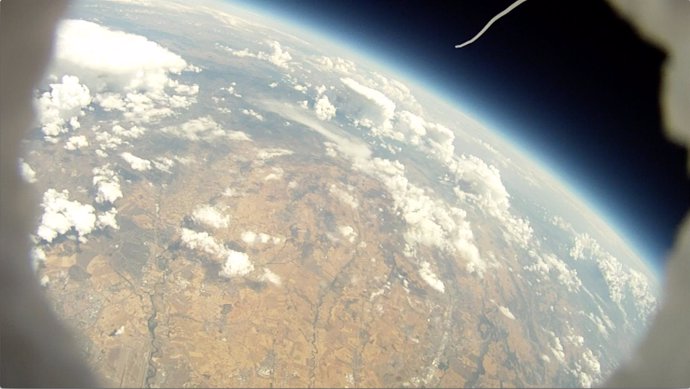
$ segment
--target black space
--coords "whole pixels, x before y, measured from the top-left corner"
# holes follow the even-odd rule
[[[472,112],[481,112],[483,119],[489,119],[494,130],[507,133],[527,146],[588,198],[597,204],[647,258],[659,262],[671,246],[677,226],[690,205],[690,185],[685,172],[686,151],[663,138],[658,102],[660,68],[666,54],[640,40],[633,30],[602,1],[580,0],[574,1],[529,0],[496,23],[474,44],[459,50],[452,47],[475,35],[488,20],[508,6],[513,1],[408,1],[284,0],[279,2],[260,0],[246,3],[257,9],[266,8],[345,40],[351,45],[373,54],[455,99]]]

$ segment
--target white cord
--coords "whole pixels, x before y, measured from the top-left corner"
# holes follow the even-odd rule
[[[518,6],[528,0],[517,0],[513,3],[503,11],[496,15],[484,26],[482,30],[469,40],[461,44],[456,45],[455,48],[461,48],[466,46],[474,42],[489,29],[489,27],[499,19],[504,16],[510,12]]]

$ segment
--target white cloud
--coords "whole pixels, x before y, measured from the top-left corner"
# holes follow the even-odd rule
[[[96,133],[95,139],[99,146],[99,149],[104,150],[108,149],[113,150],[126,143],[123,139],[117,136],[113,135],[109,132],[105,131],[100,131],[99,127],[94,129]]]
[[[449,167],[460,184],[454,189],[460,201],[469,201],[475,205],[481,210],[498,219],[500,225],[504,230],[504,236],[510,241],[517,243],[523,248],[527,248],[532,240],[533,230],[528,220],[513,215],[510,209],[510,196],[501,179],[500,171],[494,165],[489,165],[479,158],[472,155],[462,155],[458,158],[452,158],[449,162]]]
[[[252,109],[243,109],[241,112],[246,115],[254,118],[260,121],[264,121],[265,120],[263,116],[257,112]]]
[[[106,165],[102,167],[96,167],[91,171],[94,175],[92,182],[96,190],[95,202],[100,204],[109,203],[113,203],[119,198],[123,197],[120,186],[119,179],[109,165]]]
[[[246,243],[250,245],[257,243],[267,244],[268,243],[279,244],[283,242],[283,238],[265,233],[257,233],[253,231],[249,230],[241,233],[241,239]]]
[[[229,278],[246,275],[254,270],[254,266],[246,253],[239,252],[232,250],[228,250],[226,261],[218,275]]]
[[[118,137],[136,139],[140,137],[145,134],[146,130],[144,127],[138,126],[133,126],[127,129],[119,125],[114,125],[112,128],[112,133]]]
[[[280,276],[277,275],[267,268],[264,268],[264,272],[262,275],[260,279],[265,282],[270,282],[279,287],[282,283]]]
[[[112,208],[107,211],[102,213],[97,214],[97,218],[96,225],[99,229],[104,229],[109,227],[115,230],[119,230],[119,226],[116,219],[117,213],[117,209]]]
[[[250,137],[245,133],[241,131],[231,130],[227,131],[226,131],[228,139],[236,141],[252,141]]]
[[[419,269],[419,273],[423,280],[430,286],[434,289],[441,293],[445,293],[445,286],[444,284],[431,269],[429,262],[423,261]]]
[[[284,173],[284,169],[277,167],[272,167],[271,170],[272,172],[266,175],[264,178],[265,181],[276,180],[277,180],[281,179]]]
[[[551,331],[546,331],[551,335],[550,348],[553,354],[560,363],[565,364],[565,352],[561,342],[559,338]]]
[[[582,355],[583,367],[592,373],[598,376],[601,372],[601,367],[600,363],[597,358],[594,354],[590,348],[586,348]]]
[[[162,128],[161,131],[181,138],[195,141],[201,139],[211,139],[223,136],[225,133],[218,123],[210,116],[206,116],[192,119],[179,125],[175,125]]]
[[[250,245],[255,243],[257,238],[257,234],[255,232],[251,231],[245,231],[241,233],[241,238],[245,243],[250,244]]]
[[[371,151],[367,145],[360,138],[352,136],[339,127],[328,122],[321,121],[309,114],[291,104],[273,101],[261,101],[263,108],[284,117],[290,120],[301,124],[323,136],[334,145],[343,155],[355,161],[360,161],[370,159]]]
[[[393,206],[407,225],[404,237],[407,244],[405,250],[407,255],[415,255],[417,245],[434,246],[454,255],[458,255],[466,261],[466,267],[469,272],[482,276],[486,268],[486,264],[482,259],[474,242],[474,237],[467,218],[467,213],[461,209],[451,206],[444,200],[436,197],[432,189],[419,187],[409,182],[405,175],[405,168],[400,162],[379,158],[372,158],[370,148],[359,139],[353,139],[328,122],[324,122],[304,113],[304,111],[288,104],[268,101],[261,104],[265,109],[304,125],[325,137],[330,142],[325,142],[327,155],[344,157],[353,162],[353,168],[378,179],[393,196]],[[369,93],[364,88],[362,93]]]
[[[563,218],[560,216],[556,215],[551,218],[550,221],[553,225],[565,231],[572,231],[573,229],[572,225]]]
[[[80,241],[86,241],[85,236],[92,232],[95,228],[96,220],[95,210],[93,206],[69,200],[69,191],[65,190],[59,192],[54,189],[48,189],[43,195],[41,206],[44,210],[37,233],[40,238],[48,242],[52,242],[56,238],[67,233],[72,230],[76,232]]]
[[[578,378],[582,387],[591,387],[595,382],[601,378],[601,371],[599,362],[590,349],[586,348],[584,352],[583,352],[579,361],[575,363],[575,367],[572,371]]]
[[[25,182],[29,183],[33,183],[37,182],[36,175],[35,171],[33,170],[29,164],[22,159],[20,159],[19,162],[19,173],[21,177]]]
[[[293,151],[285,149],[277,148],[269,148],[267,149],[262,149],[258,151],[256,156],[258,160],[265,161],[279,157],[292,155]]]
[[[348,225],[343,225],[345,226],[339,226],[338,229],[342,236],[347,239],[350,243],[354,242],[357,236],[357,234],[353,227],[352,227]]]
[[[624,270],[620,262],[616,258],[606,252],[605,254],[598,258],[597,264],[604,278],[609,290],[609,296],[612,301],[620,305],[621,302],[624,296],[624,289],[628,280],[628,275]]]
[[[594,323],[597,328],[597,329],[604,337],[608,337],[608,329],[603,320],[599,317],[590,312],[586,316]]]
[[[133,170],[140,171],[146,171],[151,169],[152,167],[151,161],[144,159],[138,157],[128,152],[124,152],[119,155],[130,165]]]
[[[510,204],[509,200],[510,196],[502,182],[500,172],[495,166],[486,164],[484,161],[472,155],[462,155],[453,166],[456,178],[464,183],[468,186],[467,195],[475,201],[481,209],[494,216],[502,218],[504,213],[508,211]]]
[[[272,52],[266,56],[265,54],[260,54],[259,58],[264,59],[261,57],[265,56],[268,61],[279,67],[283,68],[287,68],[290,60],[292,59],[290,55],[287,51],[284,51],[279,42],[275,41],[271,41],[269,44],[272,50]]]
[[[175,166],[175,161],[169,158],[165,157],[157,157],[157,158],[151,161],[154,167],[159,170],[166,173],[171,173],[171,169]]]
[[[97,92],[95,100],[104,110],[111,111],[115,110],[124,111],[126,118],[136,121],[152,121],[175,114],[175,108],[185,108],[196,102],[194,97],[198,92],[198,85],[182,85],[178,81],[170,79],[170,74],[179,74],[183,71],[195,71],[196,69],[179,56],[142,36],[109,29],[98,24],[81,20],[64,20],[59,25],[56,34],[55,64],[54,69],[59,75],[69,72],[77,75],[92,90]]]
[[[357,209],[359,207],[359,203],[356,197],[351,193],[355,188],[349,185],[348,185],[347,189],[343,189],[335,184],[331,184],[329,188],[329,192],[332,196],[336,198],[353,209]]]
[[[656,299],[650,289],[647,277],[634,269],[624,267],[618,259],[602,248],[596,240],[586,233],[575,235],[569,254],[573,259],[593,261],[599,269],[608,287],[610,300],[623,309],[621,302],[626,297],[631,298],[640,318],[646,318],[656,309]],[[629,290],[629,294],[624,293]]]
[[[237,50],[225,47],[226,50],[236,57],[241,57],[254,58],[269,62],[278,67],[287,69],[292,58],[290,54],[282,48],[279,42],[275,41],[269,41],[268,44],[271,48],[271,52],[263,52],[265,51],[253,52],[249,51],[249,49]]]
[[[68,139],[64,146],[65,149],[71,151],[78,150],[82,148],[86,147],[90,144],[89,143],[87,139],[84,135],[81,135],[77,136],[73,136]]]
[[[64,75],[60,83],[56,83],[50,84],[50,91],[43,93],[37,101],[38,115],[41,125],[42,131],[46,137],[54,137],[67,132],[71,129],[75,129],[80,128],[79,117],[84,115],[83,108],[87,107],[91,102],[91,95],[88,87],[80,83],[79,77],[74,76]]]
[[[330,57],[322,56],[317,59],[317,61],[321,66],[327,70],[333,70],[342,73],[347,74],[351,74],[356,72],[357,68],[355,63],[349,60],[338,57]]]
[[[235,97],[240,98],[242,97],[242,95],[236,92],[235,88],[236,86],[236,82],[231,82],[231,84],[226,88],[221,88],[222,91],[226,91],[230,94]]]
[[[656,309],[656,299],[650,289],[648,279],[641,273],[631,268],[628,284],[630,288],[634,304],[636,305],[638,312],[638,317],[644,320]]]
[[[602,251],[601,247],[596,240],[586,233],[585,233],[575,235],[574,241],[570,251],[570,256],[574,259],[578,260],[595,259]]]
[[[33,246],[30,253],[32,267],[34,271],[37,271],[41,263],[45,263],[45,262],[47,258],[45,252],[42,248],[38,246]]]
[[[392,127],[391,121],[393,118],[395,113],[396,105],[391,99],[381,92],[375,89],[365,86],[350,78],[342,78],[341,80],[345,85],[356,93],[362,96],[374,104],[378,108],[379,116],[377,119],[379,125],[382,131],[389,131]]]
[[[437,247],[458,254],[467,261],[467,271],[482,276],[486,268],[486,264],[481,258],[474,242],[474,237],[468,221],[466,212],[458,208],[449,206],[445,201],[431,197],[432,191],[421,188],[409,182],[404,173],[404,167],[400,162],[379,158],[375,158],[365,163],[355,164],[356,168],[375,176],[384,184],[393,197],[395,209],[399,211],[402,218],[407,224],[407,228],[404,234],[408,246],[406,250],[410,255],[414,250],[414,246],[418,244]]]
[[[327,121],[335,117],[336,113],[336,108],[330,101],[327,96],[324,95],[317,100],[314,106],[314,110],[317,117],[321,120]]]
[[[533,248],[528,251],[528,256],[534,260],[532,264],[524,266],[524,269],[530,271],[535,272],[546,278],[550,277],[550,273],[554,273],[558,283],[566,287],[569,292],[574,292],[580,290],[582,283],[578,276],[577,271],[569,267],[566,263],[550,253],[538,253]]]
[[[192,218],[196,223],[209,227],[214,228],[223,228],[228,227],[229,223],[229,215],[224,215],[214,207],[209,205],[204,204],[199,206],[193,211]]]
[[[97,90],[102,90],[107,87],[131,91],[136,90],[149,90],[160,91],[169,84],[168,72],[178,74],[189,67],[184,59],[143,36],[113,30],[94,23],[82,20],[63,20],[57,28],[55,57],[57,61],[72,69],[78,69],[78,73],[93,78],[89,83],[93,83]]]
[[[324,146],[325,152],[326,155],[332,158],[337,158],[338,154],[336,150],[337,149],[337,145],[335,143],[331,142],[324,142]]]
[[[181,240],[185,246],[193,250],[199,250],[211,255],[218,257],[222,257],[227,255],[227,250],[224,245],[220,243],[214,238],[206,232],[198,232],[185,228],[181,228]]]
[[[509,308],[499,305],[498,308],[501,313],[502,314],[506,317],[512,320],[515,320],[515,316],[513,314],[509,309]]]
[[[178,137],[194,141],[201,140],[211,140],[223,137],[231,140],[244,141],[251,141],[251,138],[243,132],[223,129],[210,115],[189,120],[179,125],[165,127],[160,130],[163,132]]]

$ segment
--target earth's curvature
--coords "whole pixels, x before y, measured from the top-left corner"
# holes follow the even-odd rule
[[[58,29],[54,61],[35,99],[40,121],[25,142],[26,156],[19,167],[42,198],[33,251],[37,273],[61,318],[71,325],[88,361],[107,386],[284,386],[446,386],[590,386],[610,373],[628,354],[655,309],[659,277],[606,224],[542,167],[472,118],[423,90],[414,90],[402,80],[311,33],[219,3],[188,4],[169,1],[136,3],[98,1],[76,3]]]

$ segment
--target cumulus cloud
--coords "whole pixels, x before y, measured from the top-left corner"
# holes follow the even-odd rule
[[[65,149],[71,151],[78,150],[82,148],[86,147],[90,144],[89,143],[87,139],[84,135],[81,135],[77,136],[73,136],[68,139],[64,146]]]
[[[99,150],[116,150],[119,146],[128,143],[119,137],[114,135],[107,131],[101,131],[98,127],[94,129],[96,133],[95,139],[98,144]]]
[[[601,369],[599,361],[594,354],[589,348],[585,348],[584,352],[581,355],[580,359],[575,363],[575,367],[572,371],[578,378],[582,387],[590,387],[601,378]]]
[[[279,286],[282,284],[281,277],[273,272],[269,269],[268,268],[264,268],[264,272],[260,278],[261,280],[265,282],[269,282],[277,286]]]
[[[258,151],[256,156],[258,160],[265,161],[284,156],[288,156],[293,154],[293,151],[285,149],[279,148],[270,148],[266,149],[262,149]]]
[[[119,155],[130,165],[133,170],[140,171],[146,171],[152,169],[152,164],[150,160],[140,158],[128,152],[124,152]]]
[[[153,167],[163,172],[167,173],[171,173],[171,169],[175,166],[175,161],[169,158],[165,157],[158,157],[153,160],[151,160]]]
[[[346,189],[341,188],[335,184],[331,184],[329,188],[329,193],[334,197],[339,200],[343,203],[349,206],[353,209],[357,209],[359,206],[359,202],[355,196],[351,193],[355,188],[349,185],[348,185]]]
[[[547,278],[554,274],[559,284],[565,286],[569,292],[574,292],[580,290],[582,283],[575,269],[570,268],[566,263],[550,253],[539,253],[533,249],[529,249],[527,255],[535,261],[523,267],[526,270],[540,274],[542,277]]]
[[[382,131],[390,131],[392,127],[391,121],[393,118],[395,113],[396,105],[393,101],[380,91],[361,84],[351,78],[346,77],[340,80],[349,88],[357,94],[362,96],[377,107],[379,116],[377,119],[377,123]]]
[[[430,286],[434,289],[441,293],[445,293],[445,285],[431,269],[430,263],[426,261],[422,261],[419,269],[419,273],[423,280]]]
[[[223,244],[219,243],[216,239],[206,232],[197,232],[193,230],[185,228],[182,228],[180,232],[180,237],[183,244],[190,249],[194,250],[198,250],[217,257],[222,257],[227,255],[227,250]]]
[[[21,177],[25,182],[29,183],[33,183],[37,182],[36,175],[35,171],[33,170],[29,164],[22,159],[20,159],[19,162],[19,173]]]
[[[631,268],[628,282],[631,292],[633,298],[633,302],[636,306],[638,311],[638,317],[641,319],[645,319],[656,309],[656,299],[650,289],[648,279],[641,273]]]
[[[120,229],[116,219],[117,213],[117,208],[112,208],[107,211],[97,214],[96,226],[100,229],[104,229],[108,227],[116,230]]]
[[[225,49],[233,55],[237,57],[241,57],[254,58],[268,62],[278,67],[287,69],[292,58],[288,51],[283,49],[279,42],[275,41],[269,41],[268,44],[271,49],[271,52],[257,51],[259,52],[253,52],[248,49],[238,50],[234,50],[226,47]]]
[[[260,121],[264,121],[265,120],[263,116],[257,112],[252,109],[243,109],[241,112],[246,115],[254,118]]]
[[[404,166],[398,161],[381,158],[372,158],[370,148],[358,139],[352,139],[338,128],[304,113],[304,111],[288,104],[274,103],[264,103],[264,108],[303,125],[324,136],[329,142],[325,142],[327,155],[338,156],[348,159],[353,163],[353,168],[379,180],[392,196],[394,209],[407,224],[404,237],[407,244],[405,250],[407,255],[414,256],[418,245],[437,247],[451,254],[461,256],[466,262],[466,270],[481,277],[487,266],[482,259],[474,242],[474,238],[465,210],[451,206],[443,199],[437,197],[432,189],[420,187],[411,183],[405,175]]]
[[[464,183],[467,188],[464,192],[484,210],[488,213],[495,216],[500,217],[507,211],[510,205],[509,199],[510,195],[502,182],[500,172],[495,166],[486,164],[483,160],[472,155],[462,155],[453,166],[456,178]]]
[[[108,203],[112,204],[119,198],[123,197],[120,186],[119,179],[109,165],[106,165],[102,167],[97,167],[92,170],[93,176],[92,182],[96,191],[95,201],[100,204]]]
[[[94,100],[106,111],[116,110],[123,111],[128,119],[138,121],[151,121],[174,114],[173,108],[187,107],[195,101],[194,97],[198,92],[198,86],[181,84],[176,80],[171,79],[169,75],[197,70],[178,55],[142,36],[109,29],[98,24],[81,20],[64,20],[58,27],[56,34],[55,71],[62,74],[67,69],[79,76],[90,89],[97,92]]]
[[[271,173],[267,174],[264,178],[265,181],[276,180],[277,180],[281,179],[284,173],[284,169],[277,167],[272,167],[271,169]]]
[[[229,216],[223,214],[214,207],[206,204],[196,207],[192,214],[192,219],[197,223],[208,227],[215,228],[223,228],[228,227],[229,223]]]
[[[499,312],[505,316],[506,317],[512,320],[515,320],[515,316],[513,314],[510,310],[510,309],[504,306],[500,306],[499,304],[498,308]]]
[[[219,275],[227,278],[231,278],[239,276],[243,276],[253,271],[254,270],[254,266],[246,253],[239,252],[232,250],[228,250],[226,260],[219,274]]]
[[[560,216],[553,216],[550,220],[551,223],[555,226],[565,231],[572,231],[573,229],[572,225],[570,223]]]
[[[551,350],[553,355],[555,356],[557,360],[563,364],[565,363],[565,352],[561,342],[559,338],[551,331],[547,331],[551,336],[550,344],[549,346]]]
[[[178,74],[189,67],[186,61],[176,54],[142,36],[109,29],[98,24],[82,20],[63,20],[57,28],[55,57],[57,61],[72,69],[78,69],[78,74],[84,74],[95,79],[90,80],[97,90],[108,89],[140,90],[162,90],[169,84],[168,73]],[[101,75],[100,81],[96,79]]]
[[[54,137],[67,132],[71,129],[76,129],[80,127],[79,118],[84,115],[83,109],[87,107],[91,102],[91,97],[89,88],[81,83],[78,77],[69,75],[64,75],[60,83],[56,83],[50,84],[50,91],[44,92],[37,101],[38,115],[40,122],[42,131],[46,137]]]
[[[265,244],[269,243],[278,244],[282,242],[283,238],[265,233],[257,233],[253,231],[249,230],[241,233],[241,240],[250,245],[257,243]]]
[[[486,268],[486,264],[481,258],[474,242],[474,237],[469,223],[466,219],[466,212],[458,208],[449,206],[445,201],[431,197],[431,192],[412,184],[406,177],[404,167],[400,162],[379,158],[374,158],[365,162],[355,163],[355,168],[359,169],[378,178],[392,195],[395,208],[407,225],[404,237],[407,244],[406,251],[408,255],[413,255],[416,245],[432,246],[461,255],[467,262],[466,268],[470,272],[482,276]]]
[[[343,225],[345,226],[339,226],[338,229],[341,235],[351,243],[352,243],[356,240],[357,234],[353,227],[352,227],[348,225]]]
[[[327,96],[324,95],[319,98],[314,105],[314,110],[317,117],[321,120],[327,121],[332,119],[336,114],[336,108],[330,101]]]
[[[240,98],[242,97],[242,95],[236,92],[235,88],[236,86],[236,82],[231,82],[229,86],[226,88],[221,88],[222,91],[226,91],[231,95],[235,97]]]
[[[195,141],[201,139],[211,139],[223,136],[225,133],[217,122],[211,116],[206,116],[195,119],[192,119],[179,125],[175,125],[162,128],[161,131],[181,138]]]
[[[48,189],[43,195],[41,206],[44,211],[36,234],[42,239],[50,243],[59,236],[64,235],[71,231],[75,232],[80,241],[86,241],[86,235],[90,234],[94,229],[96,224],[96,216],[94,207],[88,204],[83,204],[77,201],[73,201],[69,200],[69,190],[64,190],[60,192],[54,189]]]
[[[322,66],[326,70],[333,70],[345,74],[351,74],[356,72],[357,68],[355,63],[349,60],[338,57],[330,57],[322,56],[317,59],[317,63]]]
[[[512,214],[510,207],[510,196],[501,179],[500,171],[495,166],[487,164],[479,158],[472,155],[462,155],[458,158],[454,158],[449,162],[449,166],[459,185],[454,189],[460,201],[469,201],[477,206],[481,210],[498,219],[507,239],[518,244],[523,248],[527,248],[532,240],[533,230],[527,218],[520,218]]]
[[[608,287],[609,293],[609,298],[623,310],[622,300],[629,296],[636,308],[638,317],[645,318],[656,309],[656,299],[650,288],[647,276],[632,268],[624,266],[617,258],[602,248],[600,244],[592,237],[585,233],[575,234],[572,246],[569,253],[572,258],[578,260],[593,261],[597,266]]]
[[[133,125],[129,129],[125,128],[117,124],[112,127],[112,133],[116,136],[123,138],[137,139],[146,133],[146,129],[144,127]]]
[[[241,233],[241,238],[245,243],[249,244],[253,244],[256,242],[257,234],[253,231],[245,231]]]
[[[250,137],[244,133],[240,131],[224,130],[210,115],[193,119],[179,125],[164,127],[161,131],[177,137],[183,138],[194,141],[199,140],[213,140],[221,137],[225,137],[231,140],[244,141],[251,141]]]

